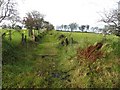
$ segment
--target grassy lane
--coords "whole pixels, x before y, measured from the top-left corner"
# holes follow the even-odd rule
[[[8,56],[3,59],[7,62],[3,65],[3,87],[11,87],[15,88],[26,87],[64,87],[65,83],[63,83],[62,78],[64,78],[66,74],[66,72],[64,75],[64,72],[60,71],[58,66],[59,60],[59,54],[57,46],[58,45],[57,40],[54,35],[47,34],[40,42],[37,46],[31,43],[30,42],[27,46],[27,48],[22,46],[16,46],[11,47],[8,53],[6,53]],[[16,42],[17,41],[16,38],[12,40]],[[16,55],[16,59],[12,58],[10,57],[15,57]],[[5,42],[3,45],[5,46]],[[17,45],[15,44],[14,44],[12,45]],[[7,45],[8,47],[8,44]],[[9,52],[9,55],[8,54]]]
[[[102,40],[102,35],[89,33],[72,33],[72,35],[74,39],[77,43],[71,45],[65,46],[61,46],[60,44],[60,40],[58,39],[59,35],[63,34],[67,36],[69,36],[69,32],[62,32],[50,31],[43,37],[37,45],[35,43],[29,42],[25,48],[25,46],[21,46],[20,42],[21,38],[20,39],[21,34],[18,32],[14,33],[12,42],[9,42],[9,39],[8,41],[6,36],[5,40],[5,43],[3,40],[3,45],[5,49],[3,59],[5,63],[3,65],[3,87],[29,87],[27,88],[33,87],[38,88],[36,87],[47,88],[45,87],[54,88],[59,88],[70,87],[74,88],[78,87],[81,88],[98,87],[96,88],[103,87],[109,87],[107,88],[115,87],[119,87],[120,85],[120,47],[120,43],[118,39],[118,37],[112,35],[108,36],[106,41],[102,49],[103,52],[104,50],[104,57],[96,60],[93,64],[88,61],[83,59],[77,59],[76,51],[78,47],[82,48],[86,48],[87,46],[95,44],[97,42]],[[19,38],[15,38],[17,34],[18,37],[19,35]]]
[[[64,81],[64,84],[62,79],[64,76],[62,75],[65,75],[64,72],[60,71],[58,66],[59,62],[59,54],[58,56],[59,52],[57,47],[58,43],[57,40],[54,36],[54,35],[47,34],[42,40],[42,44],[41,42],[35,50],[37,56],[35,66],[34,64],[35,68],[33,68],[37,71],[34,73],[37,73],[36,77],[41,78],[42,78],[43,84],[41,87],[64,87],[65,83]],[[39,81],[38,85],[39,85],[42,83]],[[37,82],[39,80],[38,78]]]

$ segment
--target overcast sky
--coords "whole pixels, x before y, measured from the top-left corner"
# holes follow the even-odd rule
[[[26,15],[24,14],[30,11],[35,10],[36,10],[45,15],[45,20],[47,20],[56,26],[56,25],[67,24],[74,22],[78,23],[79,25],[86,24],[92,25],[95,26],[100,24],[97,24],[97,22],[100,18],[99,14],[98,13],[104,10],[104,9],[109,10],[113,8],[117,8],[117,2],[120,0],[21,0],[23,1],[18,0],[19,2],[19,10],[20,14],[22,17]]]

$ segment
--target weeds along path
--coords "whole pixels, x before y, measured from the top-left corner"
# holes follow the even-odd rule
[[[57,41],[53,35],[50,35],[48,34],[44,36],[35,50],[36,54],[39,56],[47,56],[54,55],[52,56],[57,55],[57,51],[58,51],[56,47],[57,43]]]
[[[58,34],[56,38],[55,34],[56,36],[56,33],[52,33],[52,36],[51,33],[48,33],[41,41],[40,43],[35,50],[36,60],[34,66],[34,71],[35,69],[34,75],[35,73],[35,78],[40,78],[38,79],[42,78],[41,82],[39,82],[39,86],[40,85],[43,83],[44,83],[42,87],[47,87],[58,88],[69,87],[68,83],[72,82],[70,80],[70,72],[74,69],[78,62],[73,62],[75,63],[71,62],[74,60],[69,59],[75,57],[74,55],[75,51],[72,51],[75,49],[74,46],[70,46],[66,47],[66,46],[64,47],[59,45]]]
[[[90,66],[89,62],[87,62],[83,59],[77,60],[76,51],[78,47],[85,47],[85,42],[89,43],[93,45],[94,42],[88,41],[84,38],[87,36],[80,37],[83,35],[81,34],[74,34],[74,37],[78,44],[76,44],[65,46],[60,46],[60,40],[58,40],[58,36],[62,34],[60,32],[50,31],[42,38],[38,44],[32,42],[28,42],[27,45],[27,49],[26,47],[21,45],[20,43],[21,39],[21,35],[17,32],[14,33],[12,37],[13,37],[12,42],[2,43],[4,47],[2,48],[6,51],[3,52],[3,61],[6,63],[3,63],[2,68],[2,84],[3,88],[64,88],[68,87],[75,88],[81,88],[98,87],[96,88],[103,87],[118,87],[120,84],[120,69],[119,58],[120,54],[118,50],[120,49],[119,44],[120,43],[116,41],[112,43],[113,38],[111,36],[110,39],[109,44],[111,44],[111,46],[107,48],[102,48],[108,51],[105,52],[108,52],[108,56],[97,60],[97,61]],[[93,71],[91,72],[90,68],[93,68]],[[7,36],[5,40],[9,38]],[[90,40],[94,41],[93,39]],[[64,34],[67,35],[67,33]],[[19,34],[19,39],[18,37]],[[112,50],[113,52],[110,51]]]
[[[9,87],[18,88],[29,87],[27,88],[34,87],[60,87],[60,86],[62,83],[62,81],[56,77],[58,77],[57,71],[58,59],[58,50],[56,46],[57,46],[57,40],[54,35],[50,35],[48,32],[47,36],[46,34],[39,43],[39,45],[34,45],[33,43],[29,43],[28,47],[27,45],[27,50],[25,47],[21,46],[19,46],[13,49],[14,48],[10,48],[9,52],[6,53],[3,59],[5,58],[5,59],[7,58],[6,62],[3,66],[3,81],[2,85],[4,88]],[[13,59],[15,58],[12,56],[16,56],[17,58]],[[14,53],[11,52],[14,51]],[[9,58],[10,57],[12,58]],[[57,82],[59,83],[56,83]],[[57,84],[59,85],[56,85]]]
[[[41,84],[42,86],[40,87],[64,87],[62,86],[66,84],[63,84],[62,77],[63,79],[63,74],[65,77],[65,74],[58,69],[59,67],[58,68],[59,60],[59,51],[57,47],[58,43],[58,42],[54,35],[50,35],[49,33],[43,37],[41,41],[37,47],[34,51],[36,56],[35,65],[34,63],[34,67],[35,73],[34,71],[35,77],[36,78],[38,78],[38,80],[41,79],[40,81],[38,81],[40,86]]]
[[[116,80],[116,87],[118,87],[119,81],[119,73],[115,71],[117,70],[109,71],[108,68],[105,69],[104,67],[108,67],[110,68],[112,64],[110,64],[110,62],[105,61],[104,58],[100,59],[92,65],[90,63],[90,67],[89,69],[89,63],[85,63],[87,62],[81,59],[81,60],[80,64],[76,59],[76,56],[74,56],[75,52],[74,50],[76,50],[75,48],[75,44],[74,46],[62,47],[59,48],[57,47],[58,43],[56,43],[57,41],[54,37],[54,35],[49,35],[48,33],[43,39],[42,44],[39,45],[36,51],[38,55],[38,57],[36,61],[36,67],[37,73],[36,71],[36,76],[43,78],[44,83],[45,87],[82,87],[101,87],[102,84],[104,88],[105,87],[111,87],[112,84],[114,88],[114,84],[113,84]],[[90,69],[91,68],[93,69],[91,73],[91,71]],[[106,82],[103,81],[107,78]],[[116,67],[115,65],[112,66]],[[101,69],[101,71],[98,70]],[[112,70],[112,68],[110,69]],[[114,76],[114,80],[113,78]],[[99,82],[101,83],[98,83]]]
[[[37,47],[34,52],[37,54],[35,54],[36,56],[36,61],[34,65],[35,72],[34,75],[35,73],[35,78],[40,78],[37,80],[42,79],[39,81],[39,85],[44,85],[41,87],[47,87],[58,88],[69,87],[69,86],[71,82],[70,77],[71,79],[71,74],[72,72],[70,71],[74,71],[76,67],[78,64],[78,62],[73,60],[75,56],[74,53],[75,55],[75,46],[70,46],[66,47],[66,46],[64,47],[59,45],[59,41],[55,35],[56,33],[51,35],[49,32],[41,41],[39,45]],[[45,84],[42,84],[43,83]]]

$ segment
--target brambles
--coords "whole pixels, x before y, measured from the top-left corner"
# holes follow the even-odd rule
[[[97,43],[97,44],[93,46],[93,45],[90,46],[85,49],[82,49],[78,48],[77,51],[77,59],[83,58],[86,59],[93,61],[96,61],[96,59],[101,58],[103,56],[103,52],[99,49],[101,49],[103,45],[102,43]]]

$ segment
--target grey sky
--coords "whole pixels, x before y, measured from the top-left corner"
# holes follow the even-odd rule
[[[41,13],[46,15],[44,19],[49,21],[56,26],[56,25],[67,24],[72,23],[70,22],[75,22],[81,25],[82,24],[89,24],[95,26],[93,25],[98,25],[100,24],[96,22],[100,19],[100,15],[99,17],[98,12],[100,12],[104,10],[104,9],[109,10],[113,8],[116,8],[117,6],[117,2],[120,0],[27,0],[23,1],[25,0],[20,1],[18,0],[20,4],[19,5],[19,10],[20,14],[22,17],[25,16],[25,13],[30,11],[35,10],[39,11]]]

